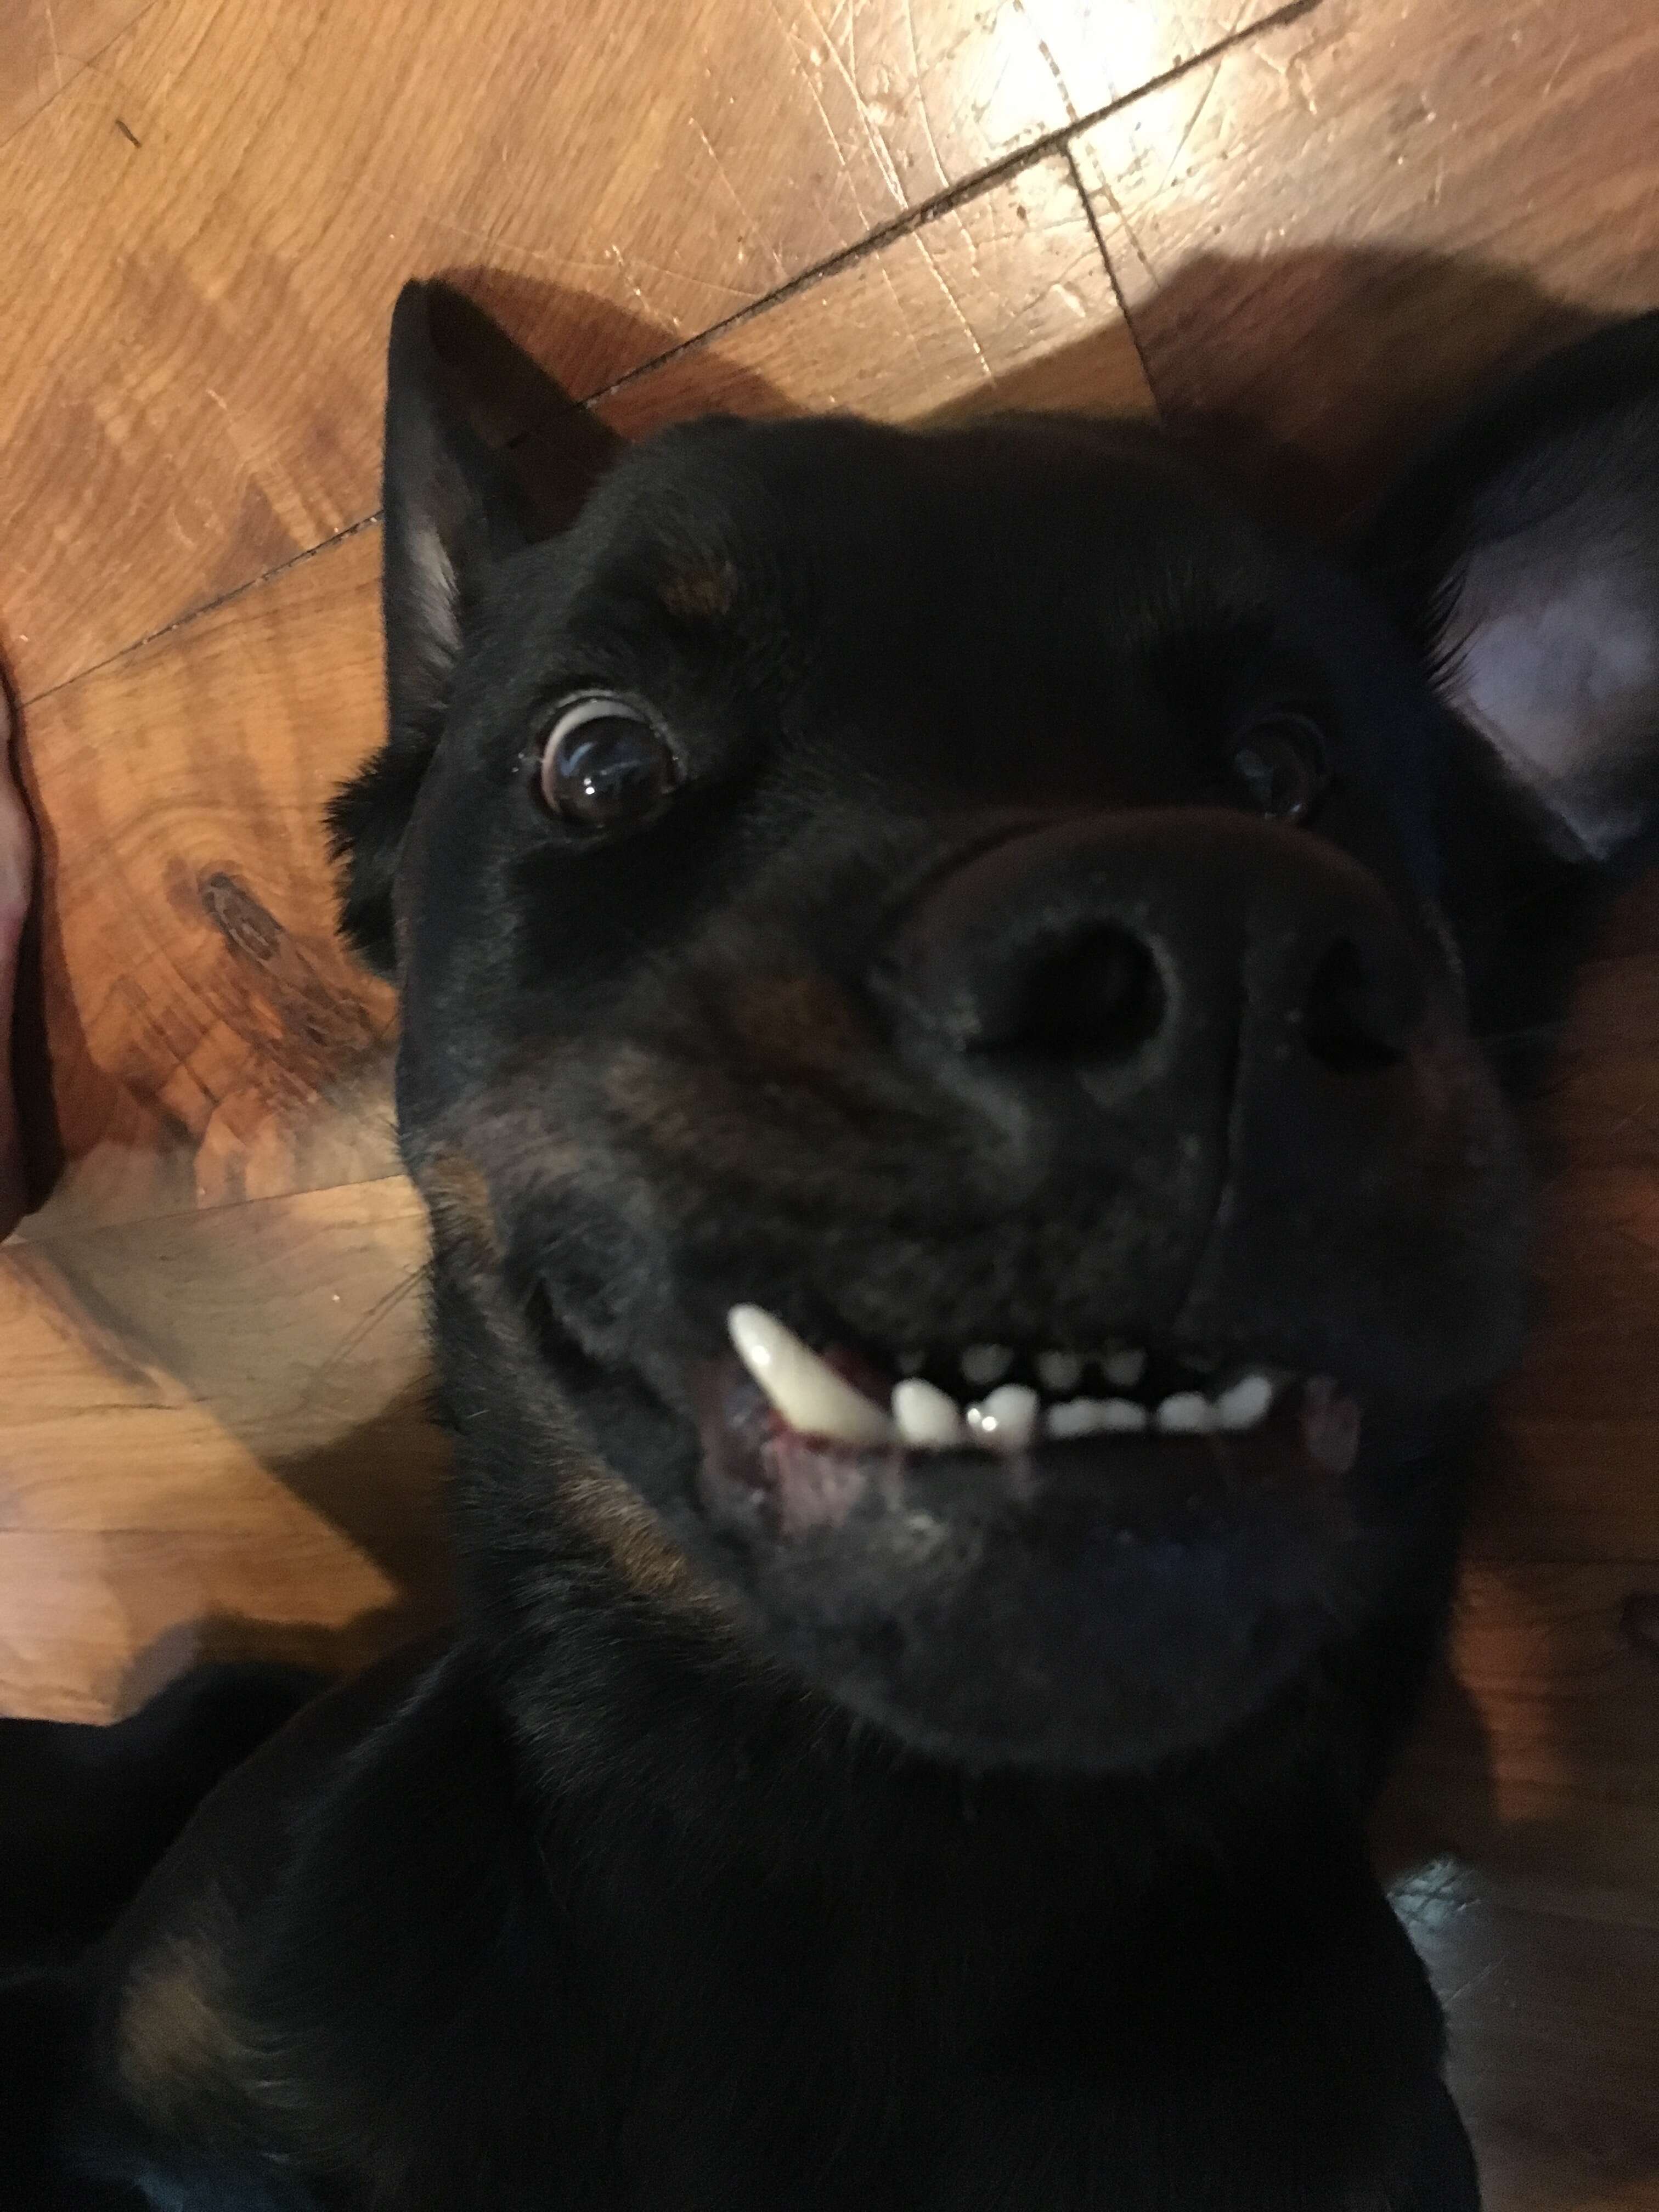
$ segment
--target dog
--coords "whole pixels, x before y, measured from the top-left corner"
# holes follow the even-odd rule
[[[1442,2015],[1367,1858],[1365,1820],[1443,1639],[1482,1401],[1522,1340],[1528,1181],[1510,1099],[1599,898],[1646,863],[1659,811],[1659,314],[1623,324],[1546,362],[1455,426],[1336,554],[1235,513],[1173,441],[1142,425],[1025,416],[913,433],[849,418],[690,422],[620,451],[578,410],[544,430],[563,487],[539,507],[475,427],[442,338],[469,310],[440,287],[410,285],[391,331],[384,507],[389,738],[333,806],[345,934],[401,990],[398,1128],[432,1220],[431,1327],[463,1595],[457,1629],[314,1699],[302,1684],[219,1678],[80,1756],[14,1725],[5,1757],[33,1759],[33,1863],[52,1854],[51,1806],[95,1801],[116,1872],[40,1909],[3,2007],[17,2202],[363,2212],[1465,2212],[1479,2202],[1470,2144],[1442,2079]],[[142,1881],[122,1808],[183,1802],[230,1769]]]

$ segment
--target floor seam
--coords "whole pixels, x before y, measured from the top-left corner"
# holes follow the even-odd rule
[[[1130,311],[1091,198],[1078,163],[1072,141],[1068,140],[1063,151],[1075,190],[1081,202],[1122,321],[1136,355],[1146,385],[1156,413],[1161,417],[1164,410],[1149,361],[1133,314]]]

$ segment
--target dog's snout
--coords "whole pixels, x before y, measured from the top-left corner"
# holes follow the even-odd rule
[[[1193,1047],[1220,1065],[1242,1025],[1276,1058],[1309,1058],[1331,1075],[1359,1075],[1387,1069],[1403,1057],[1424,1004],[1421,962],[1385,890],[1365,869],[1306,834],[1221,813],[1190,811],[1119,817],[1015,836],[937,879],[905,919],[882,964],[883,994],[938,1043],[1012,1073],[1028,1063],[1110,1074],[1115,1096],[1139,1067],[1150,1093],[1179,1066],[1190,1079]]]
[[[1339,933],[1316,962],[1298,1012],[1302,1042],[1316,1060],[1337,1074],[1372,1073],[1396,1065],[1403,1054],[1421,1007],[1421,988],[1413,966],[1398,957],[1397,948],[1386,941],[1366,943],[1358,933]]]

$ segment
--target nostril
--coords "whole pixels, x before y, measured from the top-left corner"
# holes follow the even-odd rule
[[[1145,945],[1126,930],[1110,924],[1089,929],[1033,964],[1024,980],[1007,1034],[997,1042],[1037,1053],[1074,1059],[1100,1059],[1126,1055],[1158,1032],[1164,1015],[1164,991],[1155,963]]]
[[[1346,1074],[1378,1072],[1397,1066],[1404,1056],[1402,1025],[1384,988],[1355,942],[1343,938],[1333,945],[1321,960],[1308,988],[1302,1013],[1303,1039],[1312,1055],[1335,1073]]]

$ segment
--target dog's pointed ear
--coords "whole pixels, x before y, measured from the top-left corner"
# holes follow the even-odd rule
[[[490,571],[498,562],[568,526],[597,476],[608,465],[623,442],[562,392],[468,298],[441,283],[407,283],[395,303],[388,350],[383,483],[384,530],[382,591],[388,724],[386,744],[333,799],[328,820],[341,876],[341,930],[373,969],[390,976],[397,966],[391,894],[399,852],[422,780],[443,733],[454,672]]]
[[[1486,756],[1538,843],[1558,860],[1594,872],[1626,872],[1659,842],[1659,313],[1622,324],[1552,356],[1453,427],[1387,499],[1354,549],[1359,564],[1419,648],[1439,697]]]

